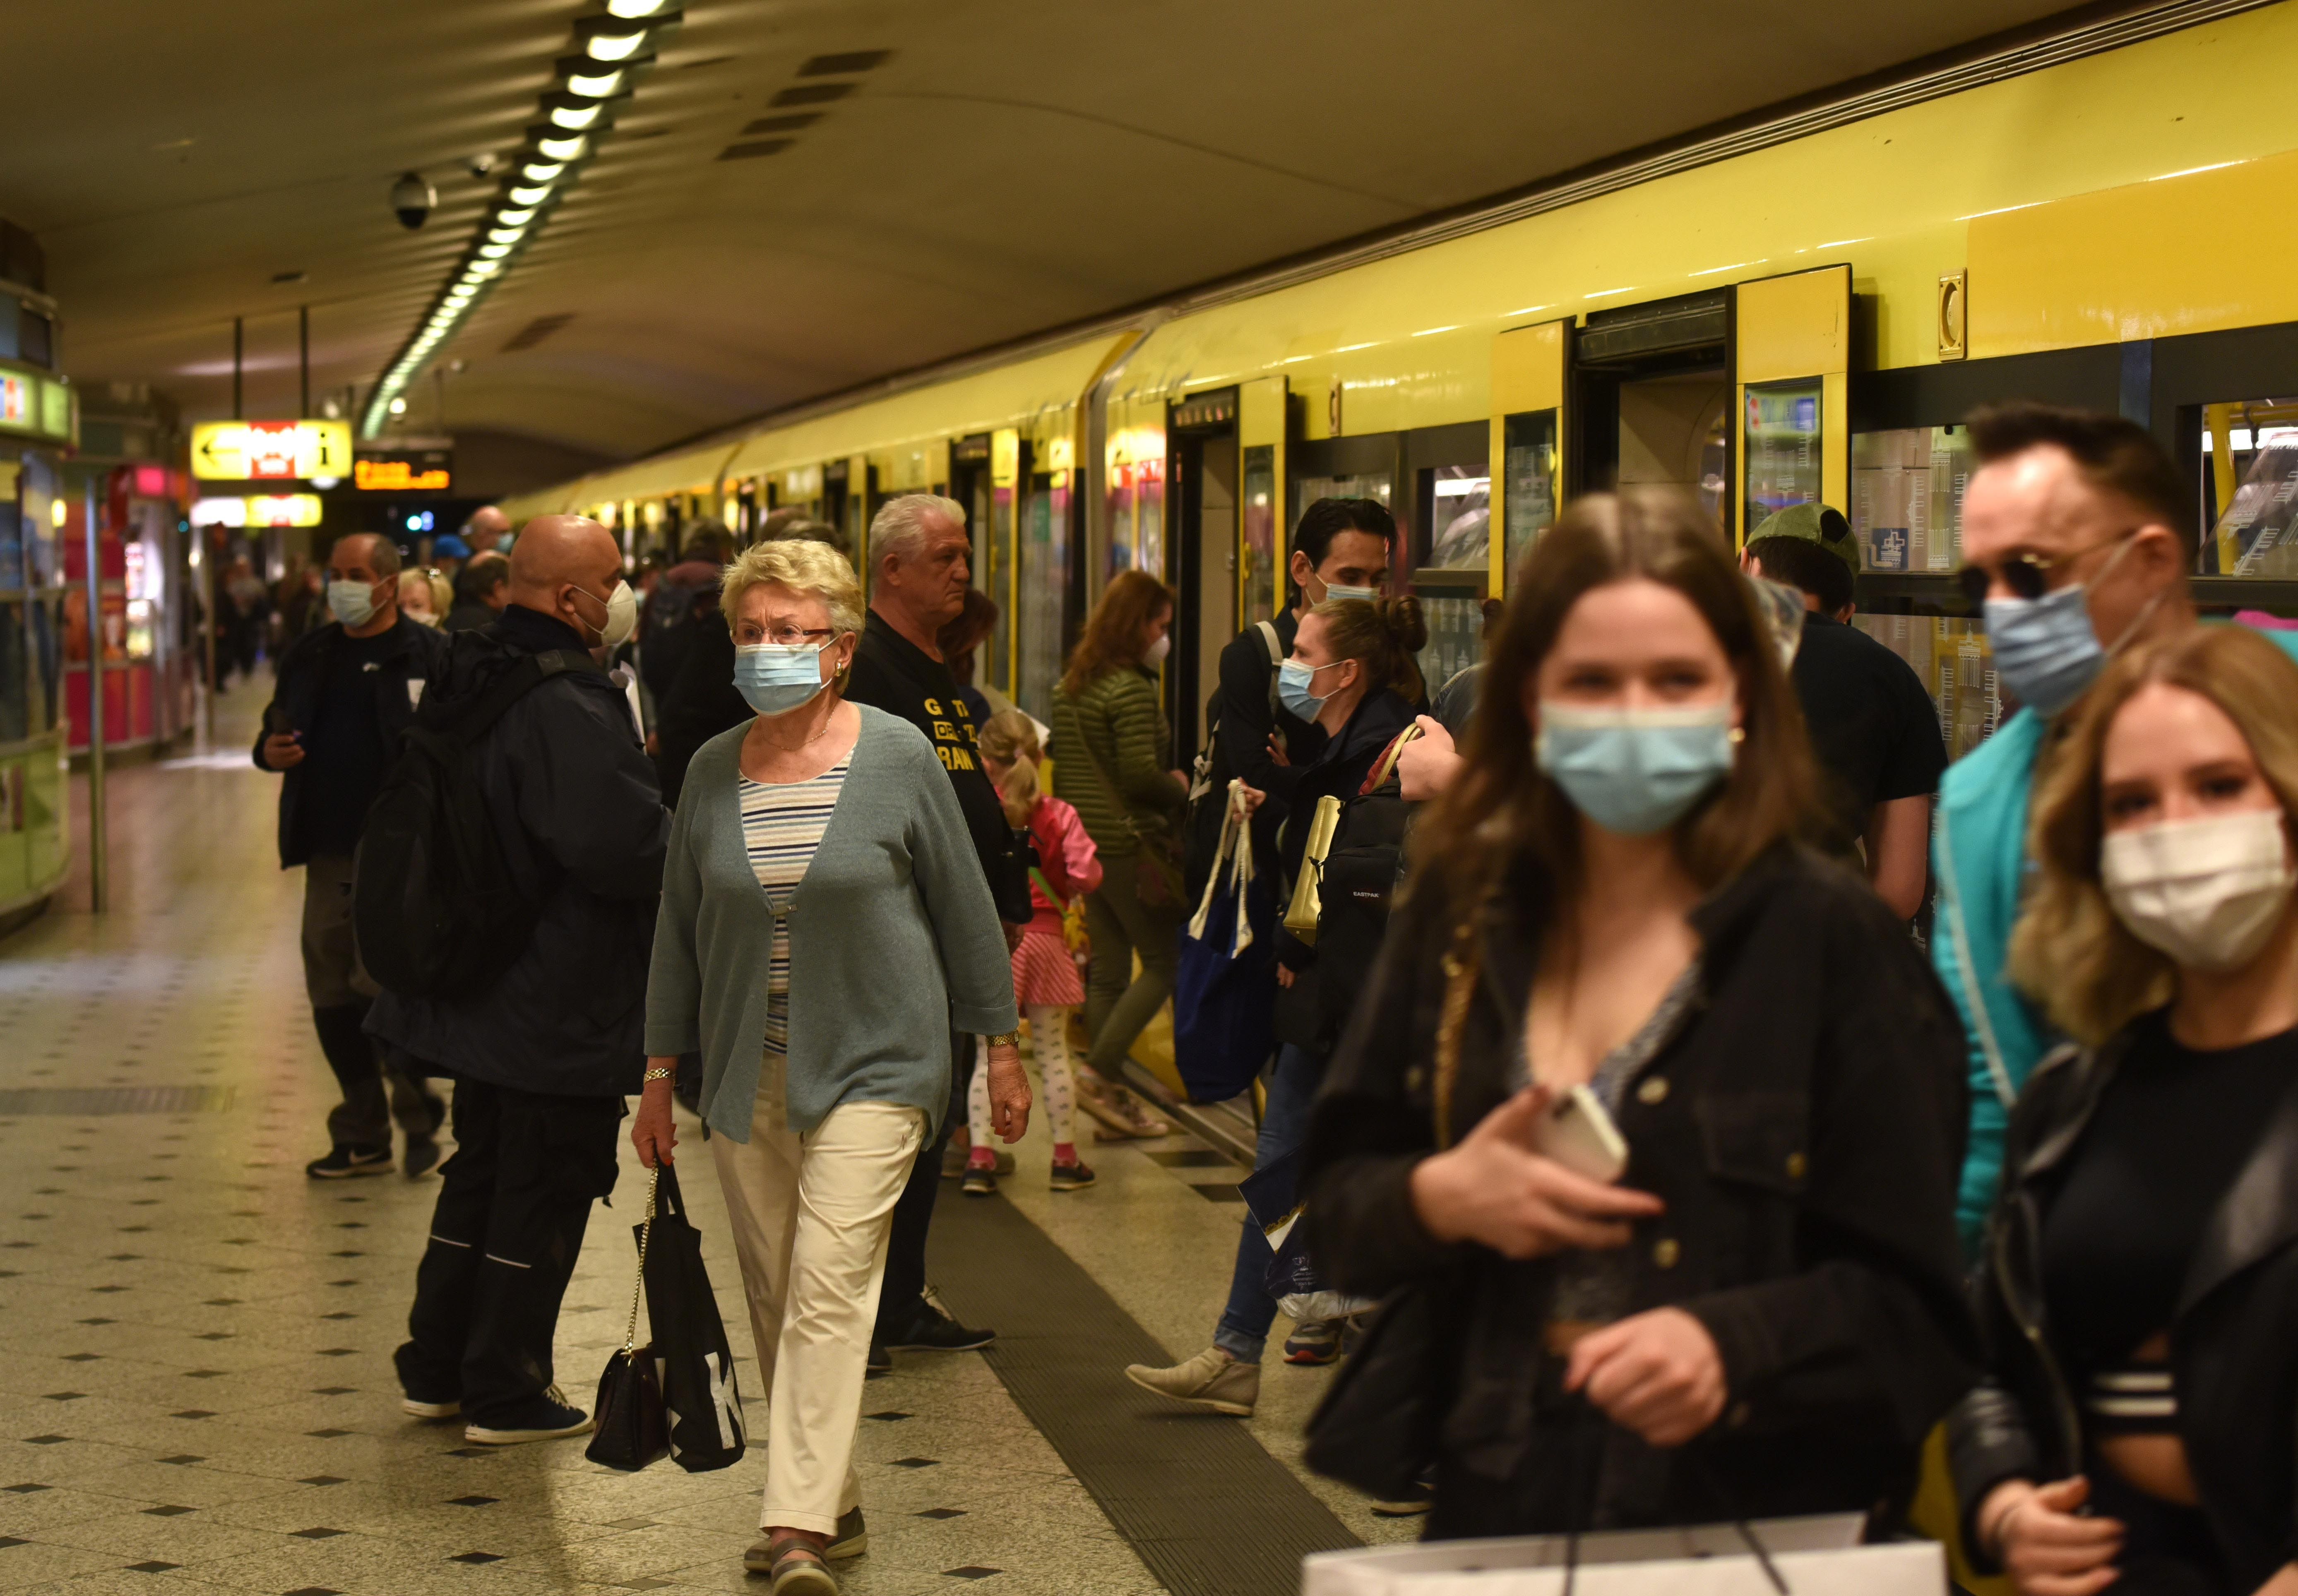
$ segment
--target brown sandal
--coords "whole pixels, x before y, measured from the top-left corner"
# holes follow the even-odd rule
[[[822,1547],[814,1541],[786,1531],[752,1548],[745,1559],[746,1568],[770,1575],[773,1596],[839,1596],[839,1584],[827,1567]]]

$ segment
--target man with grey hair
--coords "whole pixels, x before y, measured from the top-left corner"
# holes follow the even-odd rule
[[[946,497],[920,493],[896,497],[880,509],[865,540],[871,566],[870,612],[850,669],[846,698],[907,719],[928,737],[950,778],[1010,943],[1031,916],[1028,853],[1017,845],[996,791],[979,757],[975,726],[937,642],[941,628],[961,613],[970,584],[969,544],[963,508]],[[924,1244],[939,1179],[943,1147],[954,1126],[963,1123],[973,1050],[971,1038],[953,1032],[953,1102],[938,1138],[922,1151],[896,1210],[871,1360],[872,1367],[889,1367],[891,1351],[917,1349],[967,1350],[986,1344],[995,1334],[958,1325],[925,1296]]]

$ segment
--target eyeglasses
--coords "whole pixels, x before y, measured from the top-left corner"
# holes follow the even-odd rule
[[[2029,601],[2041,598],[2050,586],[2049,575],[2054,569],[2108,548],[2123,545],[2142,528],[2132,527],[2098,542],[2057,556],[2022,554],[2011,557],[1992,571],[1982,566],[1966,565],[1957,572],[1957,580],[1964,596],[1974,608],[1982,607],[1997,575],[2017,598]]]
[[[837,628],[803,629],[789,624],[771,633],[761,635],[749,633],[746,628],[745,644],[768,643],[786,647],[798,646],[811,639],[838,636]]]

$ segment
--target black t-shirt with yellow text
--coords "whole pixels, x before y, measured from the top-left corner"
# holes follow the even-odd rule
[[[948,774],[1001,917],[1016,924],[1031,919],[1026,860],[1019,856],[996,790],[980,759],[972,716],[946,665],[929,657],[873,611],[868,616],[849,673],[845,697],[907,720],[928,738]]]

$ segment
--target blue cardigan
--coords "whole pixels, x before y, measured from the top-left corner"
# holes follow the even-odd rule
[[[787,1117],[793,1130],[813,1131],[840,1102],[886,1101],[918,1106],[938,1131],[951,1086],[950,1030],[997,1035],[1017,1026],[1010,961],[1000,922],[951,784],[929,740],[905,719],[857,705],[863,724],[836,808],[791,902]],[[739,801],[740,751],[748,721],[707,741],[693,758],[672,828],[647,999],[646,1049],[649,1055],[704,1054],[703,1118],[715,1133],[748,1141],[763,1054],[767,1004],[765,977],[776,915],[748,859]]]

